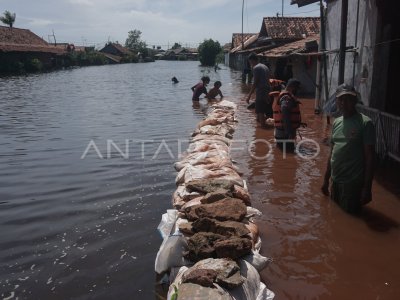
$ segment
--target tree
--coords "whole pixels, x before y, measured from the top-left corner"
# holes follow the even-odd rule
[[[207,39],[209,40],[204,40],[204,42],[200,44],[198,49],[199,57],[202,66],[214,66],[216,62],[216,58],[219,53],[221,52],[222,48],[219,43],[218,41],[214,41],[211,39]]]
[[[13,15],[10,11],[6,10],[3,15],[3,16],[0,17],[0,21],[5,24],[12,28],[16,18],[16,14],[14,12]]]
[[[171,49],[174,49],[172,50],[177,49],[178,49],[182,47],[181,44],[175,42]]]
[[[146,56],[147,52],[147,46],[146,42],[141,40],[141,36],[142,32],[139,30],[134,29],[136,30],[130,31],[128,33],[128,38],[126,39],[125,46],[126,47],[136,54],[139,52]]]

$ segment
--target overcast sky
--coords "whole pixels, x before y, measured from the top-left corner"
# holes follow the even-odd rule
[[[94,45],[101,48],[106,41],[117,41],[123,44],[130,30],[137,29],[142,32],[142,40],[146,41],[148,45],[159,45],[166,49],[168,45],[178,42],[185,46],[196,46],[205,39],[211,38],[219,41],[222,45],[231,41],[232,33],[241,31],[242,0],[0,0],[0,13],[8,10],[16,14],[15,27],[29,29],[47,41],[54,30],[57,42],[69,42],[78,45]],[[244,32],[259,32],[262,22],[262,18],[266,16],[275,16],[277,12],[281,12],[281,0],[246,0],[244,12]],[[290,16],[319,16],[319,6],[314,4],[299,8],[295,5],[290,5],[290,0],[285,0],[284,14]]]

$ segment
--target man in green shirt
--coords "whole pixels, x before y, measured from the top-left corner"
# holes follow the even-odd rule
[[[322,191],[325,195],[329,196],[329,182],[332,178],[331,197],[341,208],[350,213],[358,213],[361,209],[362,205],[366,204],[372,200],[371,187],[372,188],[375,135],[375,131],[374,126],[370,118],[356,111],[356,106],[358,99],[357,93],[353,87],[342,83],[338,88],[336,92],[336,98],[337,106],[343,115],[335,120],[332,127],[331,143],[332,147],[330,156],[327,164]]]

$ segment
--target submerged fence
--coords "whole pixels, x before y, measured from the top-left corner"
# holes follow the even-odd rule
[[[357,107],[358,111],[370,117],[374,124],[376,129],[376,152],[381,158],[385,158],[387,156],[399,162],[400,162],[400,117],[372,108],[361,105]]]

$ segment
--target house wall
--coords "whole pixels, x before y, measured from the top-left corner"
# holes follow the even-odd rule
[[[224,63],[226,66],[230,66],[230,60],[229,62],[230,54],[229,52],[225,52],[224,55]]]
[[[243,69],[245,65],[245,62],[247,65],[247,58],[248,54],[238,53],[232,53],[234,54],[229,54],[229,66],[233,69],[239,71],[243,71]]]
[[[297,79],[301,82],[301,90],[299,94],[309,96],[315,96],[316,84],[317,63],[317,59],[315,56],[310,58],[306,56],[301,56],[292,58],[293,72],[293,77]]]
[[[358,56],[354,64],[354,54],[347,51],[345,65],[345,75],[344,77],[345,83],[352,84],[360,94],[364,104],[369,106],[371,102],[371,95],[374,55],[374,47],[376,35],[377,18],[378,14],[375,0],[360,0],[358,32],[357,44],[358,50]],[[329,50],[339,49],[340,45],[341,0],[327,2],[326,48]],[[333,95],[338,85],[339,59],[339,52],[328,55],[328,84],[329,96]],[[347,46],[355,46],[357,10],[358,0],[349,0],[348,9],[347,40]],[[353,66],[355,66],[355,75],[353,79]],[[387,68],[387,66],[382,65],[382,68]]]
[[[299,94],[305,96],[315,96],[316,84],[317,59],[314,55],[309,62],[307,56],[293,56],[290,58],[288,58],[288,64],[292,66],[293,78],[298,79],[301,83],[301,90]],[[274,77],[277,65],[277,58],[271,58],[267,60],[271,71],[271,76]]]

